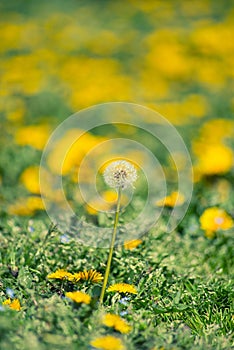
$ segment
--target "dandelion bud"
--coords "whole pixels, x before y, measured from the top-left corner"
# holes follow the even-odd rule
[[[137,178],[137,172],[135,167],[130,163],[124,160],[119,160],[121,161],[116,161],[107,166],[104,172],[103,176],[106,183],[109,186],[116,189],[119,188],[125,189],[126,188],[133,185]]]

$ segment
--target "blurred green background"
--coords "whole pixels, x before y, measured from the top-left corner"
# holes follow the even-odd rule
[[[207,176],[229,176],[233,168],[233,138],[234,134],[233,111],[234,107],[233,88],[234,71],[233,67],[234,45],[233,37],[234,27],[234,5],[232,1],[221,2],[209,0],[192,2],[188,1],[144,1],[140,0],[116,1],[20,1],[0,1],[1,20],[0,29],[1,54],[0,69],[1,78],[0,103],[1,123],[0,146],[1,208],[3,212],[24,215],[32,214],[43,207],[39,199],[38,168],[42,151],[49,136],[55,127],[73,113],[90,106],[104,102],[119,101],[131,102],[144,105],[159,112],[177,127],[190,150],[194,163],[195,183]],[[96,143],[95,135],[89,135],[83,143],[86,151]],[[79,167],[79,160],[71,159],[67,170]]]

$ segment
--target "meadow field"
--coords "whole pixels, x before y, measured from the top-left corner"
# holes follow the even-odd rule
[[[0,348],[4,350],[180,350],[225,350],[233,348],[233,298],[234,162],[234,40],[234,1],[138,0],[66,0],[43,1],[0,0],[0,73],[1,77],[0,106]],[[117,234],[105,294],[101,297],[111,238],[115,229]],[[116,185],[116,173],[105,172],[114,161],[125,166],[123,180],[129,179],[127,185]]]

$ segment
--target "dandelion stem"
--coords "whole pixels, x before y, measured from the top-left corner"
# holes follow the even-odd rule
[[[100,299],[100,304],[104,303],[103,302],[105,292],[108,279],[110,270],[111,263],[114,247],[116,237],[117,229],[118,222],[120,209],[121,191],[122,190],[121,185],[118,189],[117,205],[116,208],[114,224],[112,236],[109,250],[109,254],[106,269],[104,279],[101,292]]]

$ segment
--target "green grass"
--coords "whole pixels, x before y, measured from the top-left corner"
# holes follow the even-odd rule
[[[232,260],[231,239],[222,234],[213,241],[205,238],[202,234],[194,239],[194,233],[184,234],[180,232],[164,233],[163,229],[153,229],[143,239],[143,243],[131,252],[119,246],[114,253],[109,283],[125,282],[136,285],[139,294],[124,299],[118,294],[106,293],[103,309],[98,306],[98,297],[101,286],[85,284],[81,287],[94,297],[91,304],[74,307],[68,300],[63,298],[65,291],[73,287],[54,280],[48,280],[47,275],[59,268],[64,268],[71,272],[93,268],[104,273],[107,256],[107,251],[103,249],[94,249],[80,245],[73,239],[66,243],[61,242],[61,235],[54,227],[50,227],[38,218],[29,222],[25,219],[4,219],[1,224],[1,263],[0,267],[1,279],[1,301],[7,298],[6,289],[11,288],[23,306],[19,312],[6,308],[0,312],[0,326],[2,349],[65,349],[88,349],[90,341],[97,336],[114,333],[99,322],[103,311],[109,311],[122,315],[133,327],[130,334],[121,336],[128,349],[144,349],[149,350],[153,348],[178,349],[231,349],[233,286],[229,269]]]

